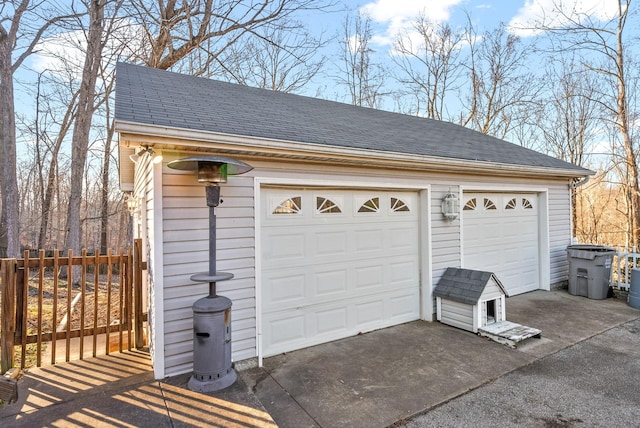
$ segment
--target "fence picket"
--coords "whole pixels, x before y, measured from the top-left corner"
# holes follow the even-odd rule
[[[22,287],[22,320],[21,333],[22,337],[21,344],[21,365],[23,368],[26,364],[26,347],[27,349],[26,335],[28,326],[27,325],[28,302],[29,290],[28,286],[29,280],[29,270],[28,266],[29,256],[29,252],[24,250],[24,256],[25,264],[22,270],[22,278],[23,282]]]
[[[122,261],[124,258],[124,252],[122,248],[119,251],[120,260],[119,267],[119,288],[120,286],[119,295],[119,321],[118,326],[119,348],[119,352],[123,351],[122,343],[123,339],[123,321],[124,313],[123,309],[124,301],[124,293],[125,291],[123,286],[124,282],[124,265]]]
[[[98,298],[99,294],[99,280],[100,268],[99,259],[100,253],[99,249],[95,249],[94,262],[94,305],[93,312],[94,310],[93,329],[93,341],[92,356],[96,358],[97,352],[97,336],[98,322],[99,302]]]
[[[109,248],[107,254],[108,265],[107,274],[107,315],[106,323],[107,327],[111,327],[111,305],[112,283],[112,250],[113,249]],[[107,328],[105,335],[105,354],[109,356],[110,348],[110,328]]]
[[[59,251],[56,249],[53,254],[53,300],[52,323],[52,332],[53,332],[51,341],[52,345],[51,352],[51,365],[55,364],[56,354],[56,350],[57,328],[58,297],[58,289],[59,281],[58,283],[59,269]]]
[[[66,349],[65,360],[66,362],[70,361],[70,357],[71,323],[71,309],[72,297],[71,299],[72,291],[72,279],[73,273],[72,264],[73,250],[69,248],[68,252],[67,279],[67,314],[66,335]]]
[[[41,359],[42,349],[42,332],[43,304],[44,282],[44,250],[39,250],[39,257],[40,265],[38,271],[39,275],[38,282],[38,309],[37,332],[37,340],[36,363],[37,367],[41,367],[42,363]]]

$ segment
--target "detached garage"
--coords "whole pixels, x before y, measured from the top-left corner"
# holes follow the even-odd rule
[[[192,303],[207,294],[207,284],[195,283],[189,277],[208,268],[208,213],[203,188],[194,173],[167,168],[169,162],[191,156],[214,155],[236,158],[254,167],[245,175],[231,176],[221,187],[221,203],[217,208],[217,270],[233,273],[234,279],[218,283],[218,293],[231,299],[232,359],[237,361],[262,358],[418,319],[434,321],[436,308],[433,289],[448,267],[494,272],[509,295],[550,287],[567,280],[566,246],[571,242],[570,185],[590,175],[590,171],[498,139],[449,123],[204,79],[127,64],[118,64],[116,82],[116,129],[119,135],[121,188],[134,203],[133,230],[145,242],[147,269],[146,277],[150,349],[157,379],[193,370]],[[445,195],[458,209],[443,215]]]

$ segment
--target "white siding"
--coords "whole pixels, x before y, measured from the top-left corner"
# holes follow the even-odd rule
[[[449,190],[459,196],[460,192],[459,188],[452,181],[444,184],[438,183],[432,185],[432,202],[431,206],[432,218],[432,243],[433,283],[436,284],[439,279],[448,267],[460,267],[461,263],[460,238],[460,218],[451,221],[444,218],[441,210],[442,200]]]
[[[134,238],[142,238],[144,258],[147,262],[147,270],[143,274],[143,288],[146,288],[146,295],[143,299],[147,304],[149,333],[148,337],[150,354],[153,361],[159,362],[154,367],[154,371],[157,378],[164,377],[164,366],[163,351],[164,345],[163,322],[164,314],[161,306],[163,292],[162,287],[162,266],[157,260],[163,256],[158,252],[163,250],[156,244],[156,231],[158,226],[156,222],[156,211],[157,203],[156,196],[157,190],[155,186],[157,181],[162,182],[162,178],[154,169],[155,165],[150,162],[150,157],[142,156],[136,165],[135,172],[134,196],[138,199],[139,209],[134,215],[133,220]]]
[[[553,285],[561,283],[568,280],[568,263],[566,251],[566,247],[570,244],[571,240],[570,195],[568,181],[563,183],[555,183],[549,185],[549,233],[550,259],[550,284]]]
[[[442,299],[441,302],[441,316],[440,321],[445,324],[473,332],[473,305],[464,304],[450,300]]]
[[[504,294],[492,278],[487,284],[479,300],[490,300],[498,298]]]

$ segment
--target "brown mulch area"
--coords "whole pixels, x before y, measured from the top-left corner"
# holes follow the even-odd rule
[[[67,282],[64,278],[58,280],[57,290],[54,289],[54,282],[52,273],[45,273],[42,292],[42,311],[41,316],[42,333],[49,333],[59,326],[67,314],[68,298]],[[97,313],[97,327],[116,323],[120,318],[120,285],[116,274],[112,279],[111,286],[110,307],[107,306],[109,286],[106,275],[100,275],[97,287],[98,298]],[[94,327],[94,314],[96,313],[94,275],[87,275],[84,296],[80,296],[72,307],[70,321],[62,331],[79,329],[81,325],[81,316],[84,311],[84,328]],[[29,291],[27,301],[28,310],[27,329],[29,334],[36,334],[38,330],[39,316],[39,281],[37,273],[30,275]],[[82,291],[80,284],[74,284],[71,289],[71,303]],[[53,327],[53,315],[54,295],[57,295],[56,322],[56,328]]]

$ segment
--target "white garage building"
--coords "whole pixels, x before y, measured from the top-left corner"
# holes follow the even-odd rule
[[[209,225],[204,190],[194,174],[167,168],[167,162],[199,153],[237,158],[255,167],[247,174],[231,177],[222,187],[222,204],[215,210],[218,218],[218,270],[232,272],[235,279],[218,283],[218,293],[232,299],[232,349],[234,361],[261,358],[417,319],[433,320],[435,310],[432,289],[448,266],[494,272],[510,295],[549,287],[567,280],[566,246],[570,243],[570,184],[591,174],[588,170],[454,124],[225,83],[126,64],[118,64],[116,86],[116,130],[119,134],[121,188],[138,202],[134,217],[134,232],[146,245],[150,349],[157,378],[192,371],[192,302],[207,294],[209,285],[191,282],[190,275],[207,270]],[[460,215],[451,221],[442,215],[442,199],[452,193],[460,202]],[[147,147],[164,159],[154,164]],[[128,156],[139,154],[136,164]]]

